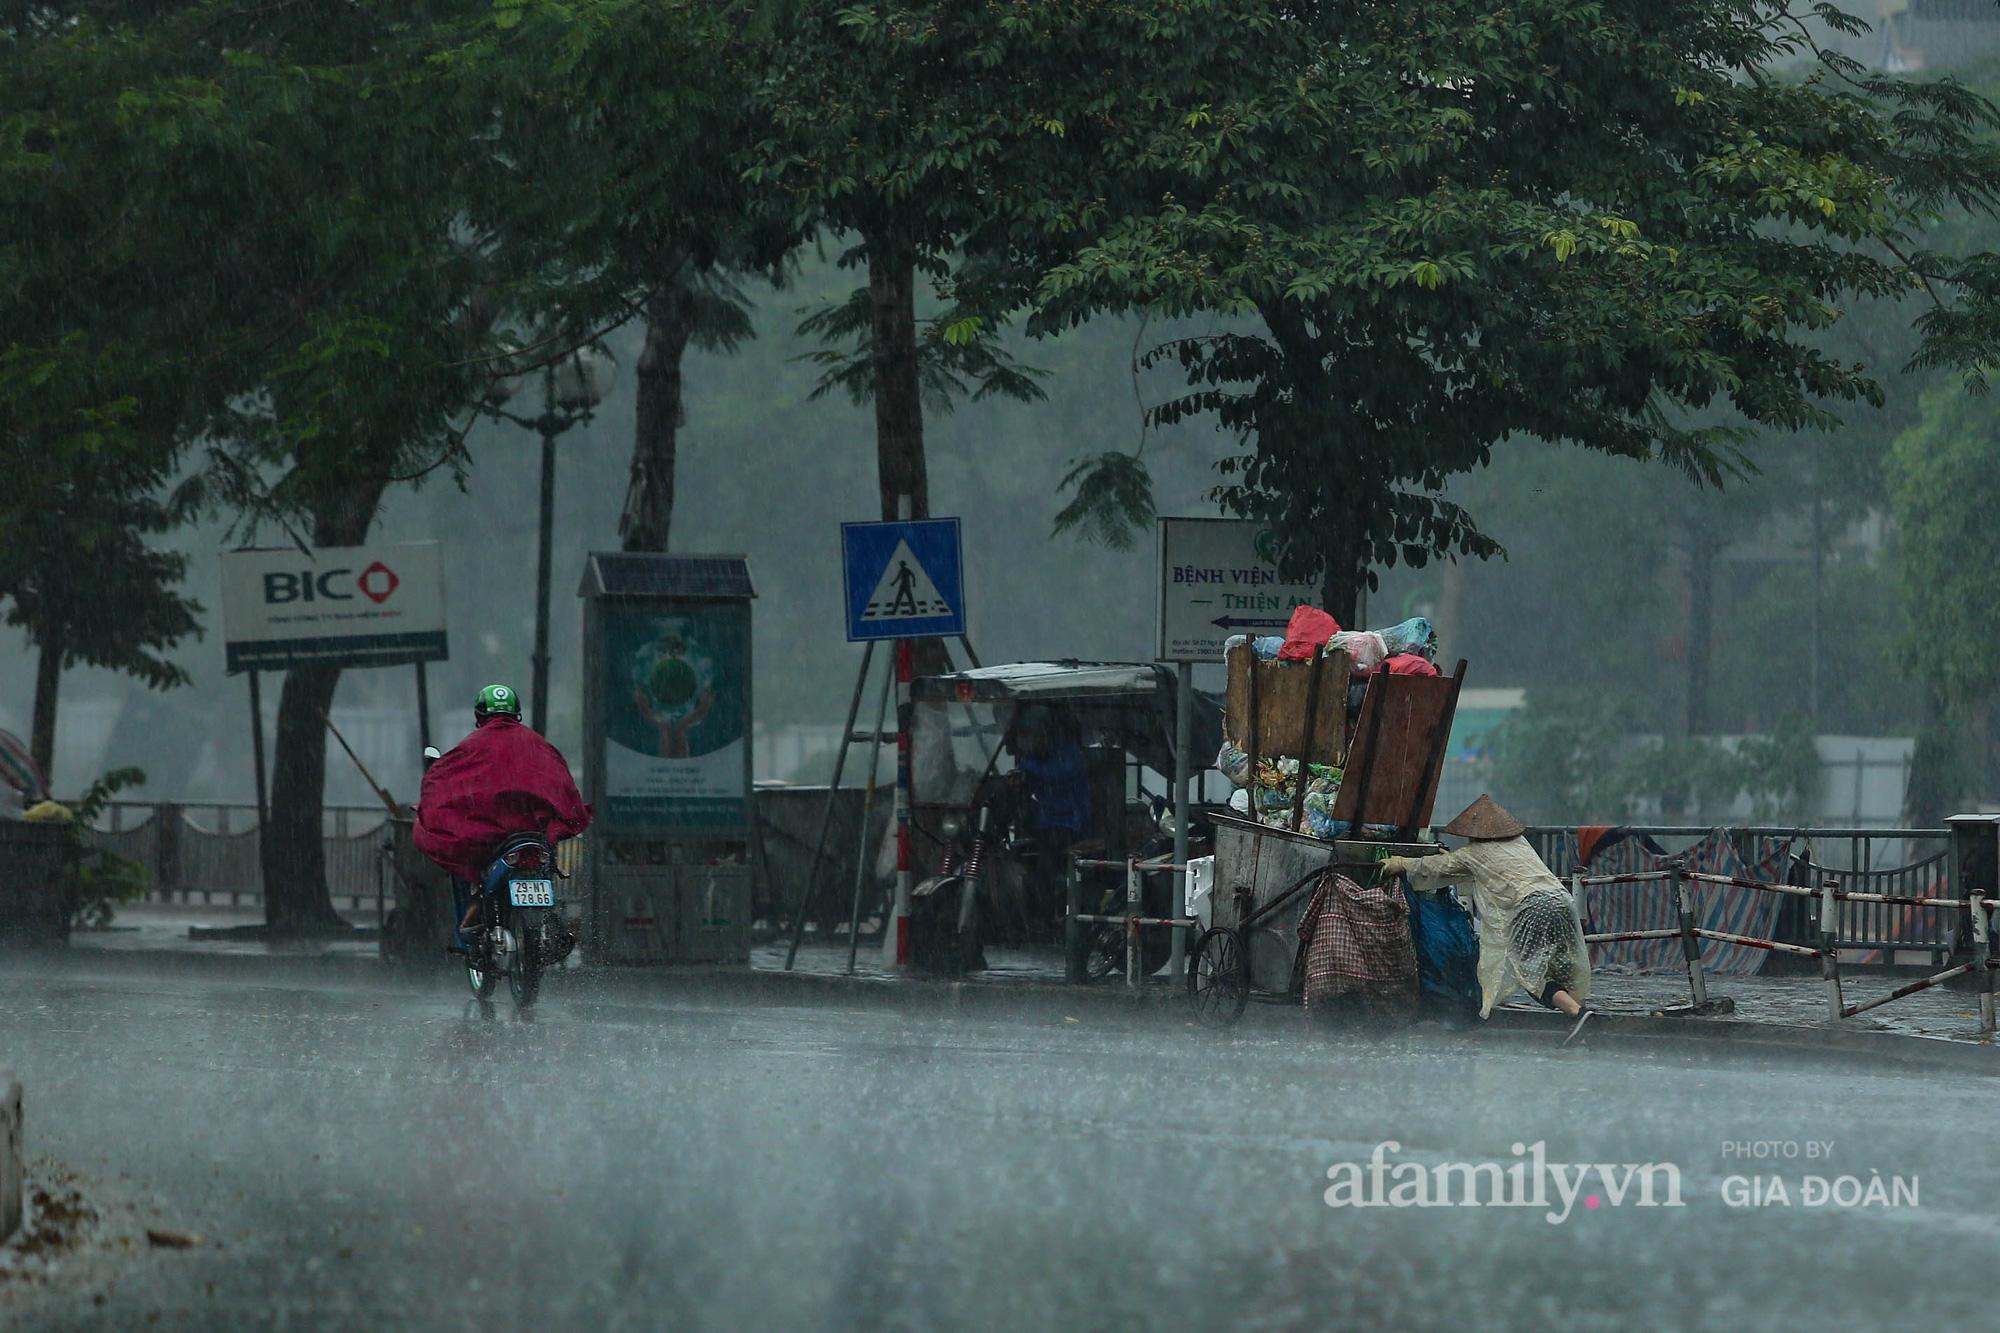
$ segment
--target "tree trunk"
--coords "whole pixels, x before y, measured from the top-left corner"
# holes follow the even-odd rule
[[[1346,630],[1363,630],[1370,551],[1367,539],[1370,515],[1359,506],[1381,500],[1366,478],[1327,476],[1313,507],[1316,516],[1310,524],[1295,520],[1294,525],[1318,535],[1322,607]],[[1324,346],[1296,309],[1280,301],[1259,305],[1260,313],[1284,360],[1284,372],[1291,388],[1292,406],[1279,425],[1267,425],[1265,429],[1281,429],[1294,442],[1308,440],[1324,432],[1349,428],[1351,424]],[[1259,440],[1260,450],[1274,441]]]
[[[1348,543],[1329,542],[1321,593],[1322,609],[1334,617],[1344,631],[1364,628],[1357,623],[1362,607],[1361,598],[1367,573],[1367,564],[1350,550],[1345,549]]]
[[[288,670],[280,698],[274,742],[269,818],[262,845],[266,924],[274,934],[295,934],[348,924],[334,911],[327,882],[322,828],[327,744],[325,713],[330,710],[342,670],[336,666],[308,666]],[[388,467],[357,461],[355,475],[343,484],[330,488],[313,506],[313,542],[318,548],[357,545],[366,539],[387,484]]]
[[[30,747],[31,756],[46,780],[52,784],[56,781],[52,765],[59,690],[63,666],[64,644],[59,634],[40,645],[32,712]]]
[[[928,518],[929,510],[914,308],[915,258],[909,246],[898,243],[872,249],[869,267],[880,505],[883,520],[899,519],[899,498],[909,496],[909,518]]]
[[[1441,571],[1442,584],[1438,608],[1434,618],[1434,627],[1440,639],[1440,659],[1446,659],[1465,656],[1466,637],[1464,623],[1466,576],[1465,567],[1459,559],[1446,558]]]
[[[630,480],[620,530],[624,551],[664,552],[668,550],[675,489],[677,434],[684,415],[682,362],[693,331],[694,313],[691,293],[678,282],[649,306],[646,343],[637,367],[635,434]]]
[[[1948,707],[1941,685],[1928,678],[1920,683],[1922,712],[1906,788],[1904,816],[1908,827],[1937,828],[1950,811],[1946,808],[1959,799],[1964,789],[1961,729]]]
[[[1368,550],[1364,537],[1366,516],[1356,512],[1329,493],[1324,505],[1329,516],[1322,535],[1323,548],[1322,607],[1346,630],[1366,629],[1360,622],[1366,612],[1365,597],[1369,567]]]
[[[1691,535],[1689,545],[1689,603],[1683,736],[1707,735],[1711,728],[1709,713],[1709,685],[1712,654],[1714,561],[1712,549],[1701,526],[1697,526]]]
[[[273,933],[292,934],[345,924],[332,907],[326,876],[322,826],[327,742],[323,712],[330,710],[342,670],[336,666],[292,668],[286,675],[278,711],[268,822],[263,843],[266,921]]]
[[[902,517],[901,500],[908,496],[910,519],[929,517],[928,489],[914,304],[915,276],[914,251],[904,243],[892,242],[870,248],[869,281],[880,509],[884,521]],[[935,676],[951,669],[941,639],[916,640],[913,667],[916,676]]]

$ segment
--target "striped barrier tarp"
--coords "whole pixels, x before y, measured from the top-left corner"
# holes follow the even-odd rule
[[[17,794],[21,805],[31,805],[48,798],[47,782],[32,758],[28,747],[10,733],[0,729],[0,781]]]
[[[1678,928],[1679,920],[1670,883],[1664,880],[1586,886],[1589,931],[1610,934]],[[1770,939],[1783,901],[1781,896],[1738,886],[1691,883],[1698,927],[1748,938]],[[1723,830],[1718,829],[1684,854],[1690,871],[1768,882],[1780,881],[1791,857],[1791,842],[1760,838],[1756,865],[1747,865]],[[1621,941],[1593,946],[1594,970],[1630,974],[1682,972],[1687,967],[1678,937]],[[1669,858],[1649,837],[1616,834],[1598,839],[1587,863],[1576,857],[1572,839],[1571,862],[1585,875],[1636,874],[1664,869]],[[1701,957],[1704,970],[1712,975],[1751,976],[1763,967],[1769,951],[1736,943],[1704,940]]]

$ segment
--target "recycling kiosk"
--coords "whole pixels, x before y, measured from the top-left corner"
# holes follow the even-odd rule
[[[613,963],[748,962],[752,903],[751,602],[755,595],[745,557],[593,552],[579,592],[584,600],[585,789],[595,817],[584,845],[589,933],[596,957]]]

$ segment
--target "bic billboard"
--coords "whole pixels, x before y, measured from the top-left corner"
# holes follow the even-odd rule
[[[234,551],[223,555],[223,611],[228,672],[286,669],[295,665],[384,666],[443,660],[447,658],[441,554],[437,542],[346,548],[323,548],[304,553],[295,547]]]

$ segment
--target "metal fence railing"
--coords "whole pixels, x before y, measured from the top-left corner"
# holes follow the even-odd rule
[[[1816,886],[1833,874],[1854,897],[1842,895],[1837,907],[1839,944],[1855,953],[1851,961],[1893,962],[1896,950],[1927,953],[1935,965],[1966,943],[1964,918],[1910,906],[1906,901],[1873,901],[1877,898],[1908,900],[1947,897],[1949,873],[1948,830],[1839,827],[1821,828],[1742,826],[1723,829],[1746,865],[1759,862],[1759,845],[1790,844],[1790,855],[1776,880],[1793,885]],[[1565,826],[1536,826],[1527,834],[1555,873],[1567,877],[1583,869],[1576,864],[1577,828]],[[1780,942],[1806,947],[1818,937],[1808,904],[1790,896],[1780,910],[1772,936]],[[1702,842],[1717,831],[1711,826],[1622,826],[1625,832],[1650,837],[1669,857]],[[1886,957],[1868,960],[1867,951],[1881,951]]]
[[[87,839],[143,865],[149,873],[148,899],[159,902],[254,907],[262,903],[256,806],[250,802],[108,802]],[[791,894],[808,874],[813,832],[827,796],[824,788],[786,787],[756,791],[756,917],[768,921],[780,915],[779,888]],[[383,862],[383,849],[392,834],[381,806],[326,806],[322,829],[327,881],[335,908],[370,912],[385,893],[393,901],[395,878]],[[877,800],[866,831],[861,825],[862,790],[844,787],[834,810],[837,851],[830,850],[821,867],[829,882],[851,883],[859,860],[866,874],[891,822],[887,800]],[[848,904],[842,894],[823,895],[821,906],[845,924]],[[580,843],[571,841],[558,854],[574,865]]]
[[[1660,868],[1636,873],[1571,877],[1572,892],[1581,897],[1587,887],[1626,888],[1641,884],[1666,885],[1678,918],[1675,927],[1587,934],[1586,941],[1595,944],[1679,938],[1696,1014],[1716,1011],[1706,985],[1702,943],[1708,941],[1817,959],[1826,991],[1829,1019],[1835,1023],[1964,976],[1970,977],[1976,992],[1980,1034],[1989,1037],[1996,1031],[1996,972],[2000,967],[1993,950],[1993,913],[2000,903],[1973,889],[1961,899],[1943,896],[1897,896],[1844,887],[1842,875],[1825,873],[1817,886],[1694,872],[1677,856]],[[1880,905],[1887,902],[1949,922],[1940,930],[1951,939],[1965,938],[1967,959],[1947,968],[1942,956],[1932,965],[1943,970],[1868,1000],[1848,1003],[1842,985],[1841,906]],[[1806,944],[1739,934],[1698,926],[1692,889],[1697,883],[1749,894],[1778,895],[1809,905],[1813,943]]]
[[[262,902],[256,807],[246,803],[111,802],[86,837],[93,844],[144,865],[150,877],[147,898],[154,901],[254,907]],[[382,857],[390,828],[380,807],[328,807],[323,815],[322,832],[329,892],[335,907],[355,911],[380,910],[389,879]]]

